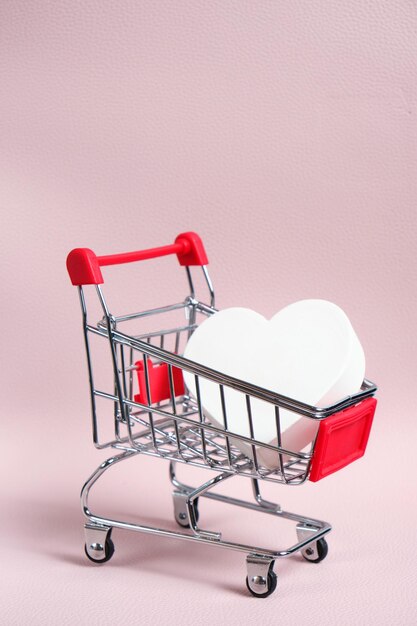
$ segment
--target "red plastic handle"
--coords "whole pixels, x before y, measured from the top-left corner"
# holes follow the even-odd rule
[[[208,265],[208,259],[202,242],[199,236],[193,232],[187,232],[177,236],[173,244],[156,248],[112,255],[98,256],[91,250],[87,248],[78,248],[71,251],[67,258],[67,269],[73,285],[101,284],[104,282],[100,267],[108,265],[114,265],[150,259],[172,254],[176,254],[181,266]]]

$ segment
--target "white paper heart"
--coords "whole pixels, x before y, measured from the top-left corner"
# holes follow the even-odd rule
[[[232,376],[311,405],[325,406],[359,390],[365,373],[365,359],[363,350],[346,314],[335,304],[322,300],[304,300],[288,306],[276,314],[270,321],[250,309],[232,308],[218,312],[203,322],[195,331],[189,340],[184,353],[185,357]],[[318,423],[281,408],[282,447],[294,451],[300,451],[313,441]],[[255,439],[276,445],[277,434],[274,406],[253,398],[251,404]],[[245,395],[225,387],[228,430],[241,435],[250,436]],[[200,378],[200,392],[205,414],[217,426],[225,428],[218,384]],[[258,459],[270,469],[279,465],[278,454],[259,448]],[[196,393],[193,375],[185,373],[185,381],[192,394]],[[251,457],[251,447],[234,439],[234,444]]]

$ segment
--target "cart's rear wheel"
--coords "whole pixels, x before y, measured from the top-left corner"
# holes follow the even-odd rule
[[[186,528],[190,528],[190,525],[188,519],[188,515],[186,511],[181,511],[177,513],[175,517],[176,521],[181,527]],[[198,521],[199,517],[198,503],[198,499],[197,497],[194,501],[193,506],[194,510],[195,520]]]
[[[320,538],[319,540],[310,546],[308,546],[302,550],[302,555],[306,560],[310,562],[317,563],[325,559],[328,553],[328,546],[327,542],[325,538]]]
[[[250,582],[248,577],[246,577],[246,585],[250,593],[254,596],[260,598],[265,598],[272,594],[276,590],[277,584],[277,576],[273,570],[269,570],[266,581],[261,577],[255,576]],[[258,587],[260,589],[265,588],[265,585],[267,590],[262,592],[263,591],[259,591],[254,587]]]
[[[88,548],[87,544],[85,544],[85,553],[89,560],[95,563],[104,563],[110,560],[114,553],[115,549],[114,544],[110,536],[107,536],[104,546],[101,544],[93,544]],[[102,558],[95,558],[93,555],[93,551],[96,552],[98,557],[101,555]],[[102,555],[104,551],[104,556]]]

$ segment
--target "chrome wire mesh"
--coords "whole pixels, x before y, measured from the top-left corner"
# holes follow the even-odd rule
[[[280,408],[289,409],[308,419],[321,419],[372,394],[372,384],[365,381],[361,392],[332,407],[318,409],[227,376],[181,357],[180,353],[189,337],[198,325],[198,317],[213,314],[216,310],[189,297],[185,302],[144,312],[116,317],[110,315],[99,286],[97,291],[103,307],[104,317],[97,325],[88,325],[85,306],[84,327],[90,372],[90,382],[92,398],[94,440],[97,447],[114,447],[118,449],[139,451],[145,454],[240,475],[293,485],[301,484],[307,479],[314,450],[314,440],[307,450],[287,450],[280,445],[282,440]],[[90,351],[90,334],[109,343],[114,369],[112,389],[101,389],[94,384],[93,367]],[[271,404],[275,409],[276,446],[255,439],[252,411],[252,399],[261,399]],[[228,427],[225,388],[231,388],[245,395],[246,415],[242,415],[249,428],[249,437],[231,431]],[[140,334],[128,334],[120,331],[120,326],[126,322],[173,312],[182,316],[180,324]],[[217,383],[221,400],[224,428],[214,426],[205,414],[204,403],[199,391],[202,377]],[[113,436],[102,442],[99,436],[99,419],[96,402],[99,397],[113,403]],[[167,367],[169,393],[162,401],[152,402],[153,391],[149,369],[163,364]],[[174,387],[174,369],[191,372],[194,376],[196,393],[192,395],[186,388],[179,396]],[[259,450],[267,450],[275,455],[274,467],[265,467],[259,460]],[[143,370],[145,387],[138,401],[136,375],[139,362]],[[243,453],[236,442],[244,444],[247,454]],[[81,303],[85,302],[81,291]]]

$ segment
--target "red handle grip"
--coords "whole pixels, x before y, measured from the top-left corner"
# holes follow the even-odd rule
[[[156,248],[112,255],[98,256],[91,250],[87,248],[78,248],[71,251],[67,258],[67,269],[73,285],[101,284],[104,282],[100,267],[150,259],[172,254],[176,254],[179,262],[183,266],[208,265],[208,259],[202,242],[199,236],[193,232],[187,232],[177,236],[173,244]]]

